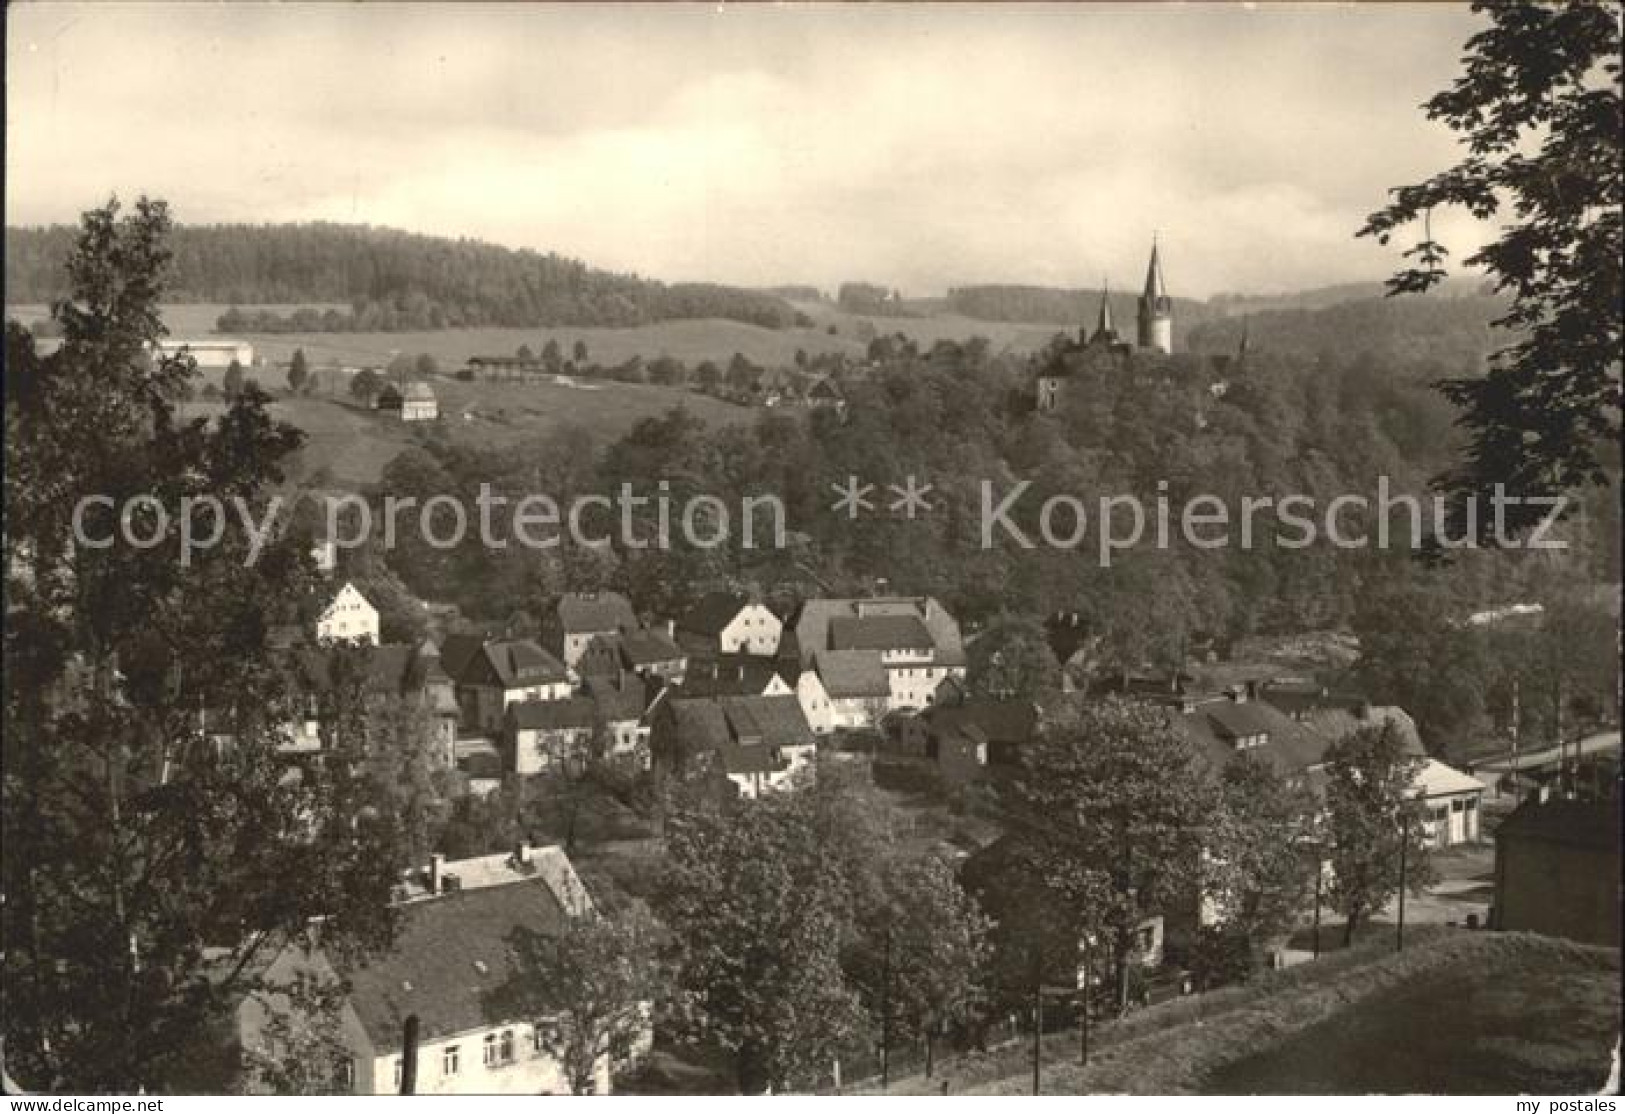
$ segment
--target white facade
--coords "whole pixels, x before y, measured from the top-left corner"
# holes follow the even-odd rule
[[[346,582],[316,620],[316,638],[321,641],[364,639],[372,645],[379,645],[379,613],[353,584]]]
[[[889,710],[919,710],[930,706],[939,685],[949,676],[963,678],[965,671],[962,667],[946,667],[931,664],[928,657],[921,663],[887,661],[887,675],[891,690]]]
[[[804,669],[798,679],[796,694],[803,713],[815,735],[827,735],[836,728],[834,708],[818,674],[813,669]]]
[[[718,635],[719,652],[725,654],[741,653],[762,656],[771,656],[777,652],[782,632],[782,623],[768,608],[759,603],[747,603]]]

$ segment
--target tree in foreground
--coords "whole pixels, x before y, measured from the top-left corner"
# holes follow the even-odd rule
[[[573,1095],[597,1094],[612,1069],[632,1055],[650,1030],[653,1008],[665,994],[665,971],[659,957],[657,926],[638,905],[615,917],[595,914],[572,917],[557,931],[544,933],[518,928],[508,941],[514,964],[512,977],[489,994],[486,1007],[493,1020],[524,1018],[534,1024],[540,1045],[561,1062]]]
[[[1485,376],[1448,380],[1441,388],[1461,409],[1459,422],[1467,434],[1466,459],[1440,482],[1459,496],[1479,496],[1478,539],[1493,540],[1493,522],[1485,509],[1497,483],[1519,496],[1553,496],[1586,484],[1607,483],[1606,467],[1620,434],[1621,260],[1625,170],[1621,155],[1621,27],[1617,7],[1578,0],[1562,3],[1477,0],[1473,8],[1490,22],[1467,42],[1463,74],[1425,104],[1426,114],[1460,135],[1468,151],[1460,162],[1420,183],[1395,190],[1390,205],[1370,216],[1360,232],[1385,244],[1403,228],[1422,222],[1422,238],[1404,254],[1414,262],[1389,283],[1391,294],[1427,291],[1444,279],[1447,249],[1431,237],[1430,216],[1434,208],[1461,207],[1480,221],[1511,213],[1498,238],[1464,261],[1484,268],[1513,305],[1499,323],[1517,338],[1495,355]],[[1519,504],[1508,509],[1507,530],[1531,527],[1546,512],[1543,505]]]
[[[994,699],[1020,699],[1042,701],[1062,688],[1060,666],[1049,647],[1043,627],[1034,620],[1002,615],[968,646],[967,681],[970,691],[977,695]]]
[[[696,809],[675,814],[667,823],[668,872],[661,901],[662,919],[674,935],[677,957],[674,1016],[679,1033],[692,1040],[710,1042],[733,1056],[737,1085],[743,1093],[812,1087],[826,1080],[833,1063],[863,1041],[866,1017],[840,966],[843,931],[851,919],[848,892],[840,871],[818,839],[819,828],[807,800],[798,793],[745,802],[727,810]]]
[[[1260,967],[1265,952],[1291,934],[1306,903],[1319,860],[1314,844],[1316,802],[1309,789],[1289,781],[1262,761],[1241,752],[1225,765],[1219,777],[1219,806],[1205,858],[1203,895],[1214,903],[1222,926],[1218,934],[1237,945],[1232,951],[1244,969],[1227,973],[1244,977]]]
[[[142,200],[123,218],[115,202],[87,214],[69,264],[70,298],[52,308],[65,340],[59,351],[42,357],[25,331],[7,327],[5,545],[7,605],[3,745],[3,1020],[7,1071],[29,1089],[86,1092],[173,1089],[251,982],[256,963],[322,916],[334,951],[388,943],[390,890],[401,859],[386,833],[363,817],[358,786],[341,768],[292,776],[278,749],[292,715],[285,672],[266,642],[276,607],[309,591],[315,573],[291,541],[274,538],[251,565],[241,530],[180,563],[174,514],[184,496],[240,497],[258,518],[299,433],[269,420],[265,396],[249,384],[215,420],[176,421],[173,400],[196,371],[189,358],[154,357],[171,222],[164,204]],[[133,510],[132,527],[162,542],[150,549],[74,544],[74,508],[87,495],[152,496],[170,512],[167,528],[150,502]],[[109,538],[118,522],[112,508],[92,507],[81,522],[86,538]]]
[[[1358,925],[1382,910],[1400,891],[1402,863],[1407,889],[1417,893],[1433,878],[1424,826],[1426,815],[1423,804],[1412,796],[1415,778],[1425,760],[1408,752],[1402,734],[1390,723],[1358,729],[1333,745],[1326,754],[1325,835],[1332,875],[1328,897],[1346,919],[1344,943],[1352,943]]]
[[[1100,931],[1111,948],[1120,1007],[1127,1007],[1136,933],[1144,920],[1198,900],[1202,853],[1215,806],[1211,777],[1189,738],[1164,710],[1114,698],[1096,702],[1067,701],[1050,711],[1034,745],[1026,749],[1005,793],[1017,854],[1038,876],[1080,931]]]
[[[931,1075],[936,1039],[950,1026],[967,1022],[981,1003],[989,921],[970,894],[961,887],[951,864],[941,857],[890,856],[881,867],[882,899],[858,914],[859,938],[847,963],[871,1017],[880,1028],[888,1052],[908,1041],[925,1042],[927,1075]]]

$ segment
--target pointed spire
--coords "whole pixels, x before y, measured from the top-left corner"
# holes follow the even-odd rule
[[[1158,242],[1155,233],[1147,272],[1143,297],[1154,300],[1168,298],[1167,291],[1160,266]]]
[[[1091,339],[1091,343],[1103,342],[1115,342],[1117,338],[1109,297],[1109,286],[1103,278],[1101,297],[1096,329]]]

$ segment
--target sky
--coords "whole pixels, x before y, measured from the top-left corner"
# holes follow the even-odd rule
[[[1386,276],[1398,252],[1352,235],[1391,187],[1416,181],[1460,157],[1453,136],[1418,107],[1450,82],[1477,19],[1464,6],[1387,4],[796,5],[542,6],[17,3],[7,9],[6,224],[67,223],[109,195],[165,197],[182,223],[327,220],[388,226],[564,253],[597,266],[659,278],[756,285],[873,280],[918,296],[979,282],[1138,287],[1154,234],[1175,296],[1278,292]],[[1448,218],[1435,225],[1460,259],[1485,231]]]

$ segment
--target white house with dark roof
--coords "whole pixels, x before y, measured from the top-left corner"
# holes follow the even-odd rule
[[[334,593],[318,613],[315,624],[317,642],[362,639],[375,646],[380,640],[380,623],[378,611],[352,582],[344,582]]]
[[[675,693],[660,701],[652,715],[650,743],[657,769],[664,775],[687,779],[725,779],[741,797],[754,798],[762,793],[789,787],[800,773],[809,767],[816,752],[817,740],[795,696],[730,696],[687,698]]]
[[[787,625],[781,657],[795,660],[803,671],[816,668],[815,659],[830,654],[877,654],[887,677],[887,710],[915,710],[931,706],[944,679],[964,677],[966,660],[958,622],[932,597],[879,597],[859,599],[812,599],[804,602]],[[831,678],[821,674],[826,690]]]
[[[783,626],[779,618],[763,604],[741,593],[715,591],[706,594],[676,622],[677,640],[695,656],[715,656],[745,654],[770,657],[778,652]]]
[[[531,701],[512,704],[507,708],[504,735],[508,771],[522,775],[532,775],[558,769],[581,770],[592,756],[595,736],[599,722],[597,703],[589,697],[572,697],[560,699]]]
[[[515,932],[553,933],[574,916],[595,916],[590,898],[561,849],[520,846],[513,853],[449,862],[437,855],[427,870],[407,876],[398,894],[399,927],[388,953],[341,967],[316,944],[302,942],[282,949],[262,976],[270,987],[290,985],[303,974],[334,983],[347,979],[349,989],[339,1018],[341,1037],[351,1057],[335,1082],[351,1094],[398,1094],[404,1077],[403,1042],[406,1017],[419,1019],[415,1094],[569,1094],[566,1073],[533,1027],[538,1019],[493,1017],[489,997],[514,975],[510,942]],[[266,1051],[268,1014],[289,1008],[285,993],[256,990],[238,1007],[237,1024],[241,1045]],[[599,1093],[610,1090],[610,1064],[600,1068]],[[650,1046],[648,1034],[636,1044],[640,1055]]]
[[[829,703],[831,720],[835,728],[865,729],[874,727],[892,705],[892,690],[882,652],[871,649],[833,649],[819,652],[814,656],[812,672],[817,676]]]
[[[476,635],[448,635],[441,648],[441,665],[454,682],[465,727],[484,732],[501,730],[508,706],[521,702],[561,700],[571,695],[571,681],[564,664],[530,639],[491,639]]]
[[[586,593],[565,593],[560,597],[545,624],[545,638],[549,647],[563,662],[565,667],[574,675],[581,660],[596,639],[617,638],[625,631],[636,630],[639,626],[636,615],[626,597],[612,590]]]

